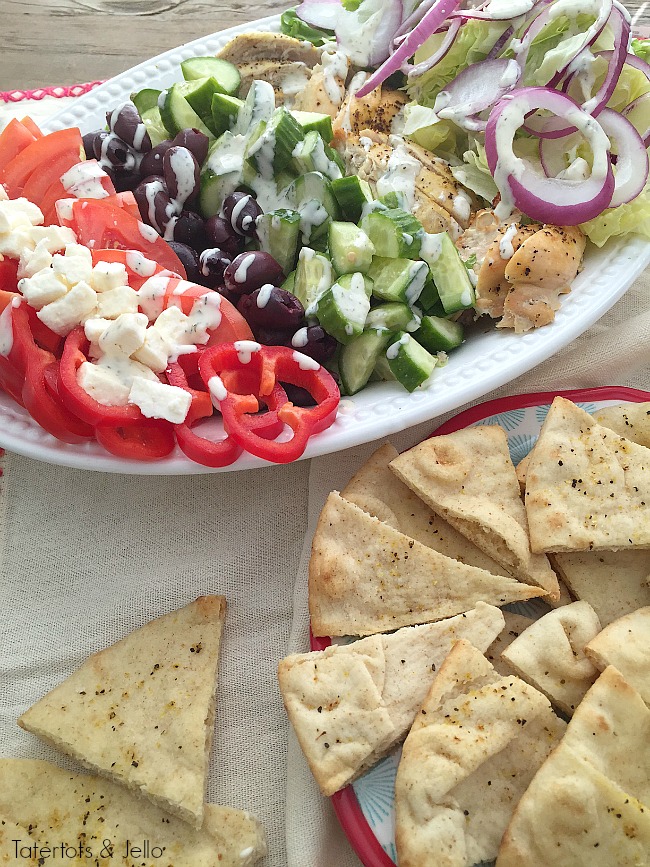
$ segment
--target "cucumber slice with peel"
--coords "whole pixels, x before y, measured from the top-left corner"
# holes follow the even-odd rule
[[[369,381],[379,359],[385,351],[393,335],[387,330],[367,329],[341,348],[339,356],[339,374],[343,391],[348,395],[353,395],[362,389]]]
[[[131,99],[142,118],[142,113],[158,107],[158,101],[161,91],[156,89],[149,88],[145,88],[137,92],[131,94]]]
[[[293,271],[296,264],[300,232],[301,214],[295,211],[282,209],[262,214],[256,221],[257,234],[260,250],[267,252],[277,261],[286,276]]]
[[[420,327],[414,334],[419,343],[432,353],[441,351],[448,352],[460,346],[463,341],[463,328],[460,323],[447,319],[434,316],[423,316]]]
[[[364,206],[373,200],[372,192],[368,183],[355,176],[349,176],[336,179],[331,182],[331,188],[345,219],[358,223],[361,219]]]
[[[239,111],[233,133],[238,134],[247,134],[257,126],[260,121],[269,121],[275,109],[275,93],[271,84],[265,81],[253,80],[243,105]]]
[[[416,259],[420,254],[420,239],[424,233],[420,222],[411,214],[399,208],[381,210],[374,210],[361,219],[361,226],[368,235],[378,251],[385,257],[394,258],[405,258]]]
[[[213,95],[210,108],[212,120],[211,127],[214,131],[216,135],[220,135],[233,126],[244,103],[243,101],[235,97],[217,92]]]
[[[421,323],[420,319],[407,304],[396,302],[381,304],[371,309],[366,320],[365,328],[384,329],[394,332],[399,331],[416,332]]]
[[[233,64],[223,59],[211,56],[193,57],[181,62],[181,70],[186,81],[191,81],[203,78],[214,78],[218,84],[222,92],[231,95],[237,95],[241,82],[241,77],[239,72]]]
[[[315,303],[322,294],[331,287],[333,280],[332,266],[328,258],[308,247],[303,247],[299,253],[292,293],[296,296],[303,305],[307,315],[312,315]]]
[[[373,292],[376,298],[386,301],[401,302],[411,305],[417,302],[422,291],[429,273],[428,265],[424,262],[401,258],[389,258],[375,255],[368,273],[375,283]]]
[[[390,368],[395,377],[409,392],[413,391],[427,380],[431,375],[437,364],[437,359],[426,350],[413,336],[406,332],[398,332],[388,347],[385,354]]]
[[[189,104],[184,93],[185,81],[174,84],[169,90],[161,92],[158,102],[162,121],[169,134],[174,136],[183,130],[193,128],[197,129],[210,137],[214,138],[211,132],[200,117]]]
[[[421,245],[421,256],[429,265],[434,282],[446,314],[450,314],[473,306],[475,302],[475,292],[466,268],[453,242],[447,233],[424,235]]]
[[[326,143],[331,143],[333,135],[332,119],[330,115],[313,112],[307,112],[295,110],[291,112],[303,129],[306,136],[309,131],[314,131],[318,133]]]
[[[271,180],[288,167],[291,162],[295,148],[303,140],[303,131],[295,119],[285,107],[278,107],[267,122],[261,121],[253,135],[247,151],[247,159],[253,165],[264,179]]]
[[[364,231],[353,223],[333,221],[329,224],[328,235],[329,250],[334,268],[338,274],[346,274],[358,271],[366,273],[370,267],[375,250],[374,246]]]
[[[370,301],[366,293],[364,276],[360,272],[350,275],[345,275],[336,282],[317,300],[315,314],[322,328],[341,343],[346,344],[363,332],[365,323],[370,307]]]

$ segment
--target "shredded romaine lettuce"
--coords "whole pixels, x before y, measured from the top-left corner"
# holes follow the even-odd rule
[[[631,50],[636,56],[650,63],[650,39],[641,40],[637,39],[632,39],[631,44]]]
[[[303,41],[308,41],[317,46],[321,46],[325,43],[335,39],[333,31],[327,31],[312,27],[298,17],[294,8],[284,11],[281,16],[281,32],[287,35]]]
[[[458,152],[460,148],[459,139],[466,140],[461,130],[454,124],[446,120],[439,119],[432,108],[413,103],[406,106],[404,110],[404,126],[402,134],[427,150],[433,152],[447,151]]]
[[[606,210],[597,217],[579,226],[591,241],[600,248],[612,237],[629,233],[639,234],[650,239],[650,186],[646,186],[642,193],[633,200],[616,208]]]

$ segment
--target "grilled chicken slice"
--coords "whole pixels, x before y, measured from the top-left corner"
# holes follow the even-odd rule
[[[245,97],[254,79],[267,81],[274,87],[276,98],[276,105],[292,103],[296,95],[307,86],[314,67],[321,61],[321,52],[311,44],[282,34],[259,32],[253,32],[238,35],[226,45],[216,56],[229,61],[238,67],[242,78],[241,95]]]
[[[314,66],[311,77],[294,101],[294,109],[329,114],[333,119],[338,114],[345,97],[345,85],[349,69],[349,58],[341,52],[331,51],[323,51],[320,63]]]
[[[435,233],[447,231],[456,239],[469,221],[471,200],[452,175],[446,162],[435,157],[418,146],[406,141],[369,130],[362,130],[363,136],[348,135],[341,149],[350,172],[369,183],[375,193],[377,189],[377,182],[392,175],[398,179],[401,173],[404,178],[404,188],[409,188],[409,177],[412,182],[413,196],[413,214],[420,220],[426,232]]]
[[[408,101],[407,95],[397,90],[385,89],[380,86],[358,100],[354,95],[363,82],[355,76],[348,88],[345,99],[336,116],[333,125],[335,142],[344,146],[347,136],[358,137],[368,130],[384,135],[390,135],[393,122],[403,107]],[[360,73],[364,81],[366,73]]]
[[[486,313],[495,319],[503,316],[505,300],[512,289],[512,283],[505,278],[506,271],[513,255],[530,236],[534,235],[541,227],[540,223],[522,226],[512,222],[498,227],[497,236],[486,252],[478,272],[476,291],[476,309],[481,313]]]

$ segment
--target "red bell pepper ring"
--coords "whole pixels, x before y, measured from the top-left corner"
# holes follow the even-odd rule
[[[108,452],[118,457],[138,461],[153,461],[162,459],[168,456],[175,448],[175,442],[173,426],[164,420],[143,418],[139,421],[129,424],[116,425],[112,424],[100,424],[95,427],[95,438]]]
[[[35,421],[46,431],[62,441],[73,444],[82,442],[93,437],[93,429],[62,403],[57,386],[57,370],[59,362],[52,353],[38,345],[30,324],[30,314],[34,314],[26,304],[22,303],[11,308],[12,317],[11,321],[13,334],[12,345],[6,360],[23,379],[21,397],[22,403]]]
[[[303,454],[310,436],[330,426],[335,419],[341,395],[332,376],[321,366],[303,354],[285,346],[262,347],[257,344],[234,343],[208,347],[199,360],[199,368],[204,382],[217,401],[224,420],[224,427],[231,437],[250,453],[274,463],[287,463],[297,459]],[[285,382],[307,389],[317,406],[306,408],[296,407],[287,399],[277,410],[277,418],[293,430],[293,438],[285,442],[269,441],[250,426],[250,414],[258,411],[260,399],[266,402],[278,384]],[[258,393],[245,395],[228,390],[226,383],[231,371],[254,371],[258,382]]]

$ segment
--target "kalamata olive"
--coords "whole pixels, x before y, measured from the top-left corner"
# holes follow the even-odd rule
[[[105,140],[108,145],[108,139],[113,135],[105,130],[96,131],[92,144],[92,156],[100,162],[103,158],[102,150]]]
[[[209,139],[205,134],[196,129],[193,128],[181,130],[172,141],[172,145],[184,147],[191,151],[199,164],[202,165],[207,156],[209,145]]]
[[[198,251],[203,249],[207,246],[204,219],[198,214],[189,210],[183,210],[180,215],[174,227],[174,240],[184,243]]]
[[[251,237],[256,236],[256,220],[263,212],[261,208],[252,194],[241,192],[235,192],[225,198],[223,205],[223,211],[224,217],[238,234]]]
[[[140,184],[140,176],[138,171],[127,171],[118,169],[114,169],[111,174],[113,183],[117,192],[133,191]]]
[[[305,389],[290,383],[280,382],[285,391],[289,400],[294,406],[307,407],[314,406],[316,402],[310,393]]]
[[[85,134],[82,139],[83,146],[87,159],[97,158],[94,146],[95,140],[103,135],[107,135],[106,131],[97,130],[92,132]]]
[[[291,339],[291,331],[270,329],[259,326],[257,327],[251,327],[256,341],[264,345],[272,346],[277,345],[287,346]]]
[[[321,364],[323,364],[333,356],[337,348],[338,343],[335,338],[325,332],[321,326],[318,325],[301,328],[295,332],[290,342],[291,346],[298,351],[312,358]]]
[[[287,331],[296,329],[304,317],[304,308],[298,299],[287,291],[268,284],[250,294],[243,295],[238,302],[238,309],[252,327],[259,326],[270,329]]]
[[[262,251],[243,252],[235,257],[224,273],[224,282],[227,288],[238,294],[247,294],[253,292],[265,284],[275,285],[284,281],[284,275],[281,267],[270,254]]]
[[[164,179],[158,176],[152,176],[140,182],[133,192],[143,220],[162,234],[172,218],[180,215],[180,207],[170,197]]]
[[[123,141],[132,147],[136,152],[145,153],[151,150],[152,142],[138,111],[133,103],[126,102],[107,113],[107,122],[110,129]]]
[[[210,287],[227,299],[232,305],[236,307],[238,301],[240,296],[236,295],[236,294],[229,291],[226,287],[222,285]],[[206,279],[203,277],[202,281]]]
[[[163,154],[163,175],[171,198],[175,199],[181,205],[193,198],[199,189],[199,183],[200,167],[194,155],[185,147],[172,146]]]
[[[231,258],[229,254],[218,248],[209,248],[202,251],[199,258],[200,268],[200,272],[203,278],[202,283],[209,286],[217,286],[223,284],[224,271],[231,264]]]
[[[94,143],[95,155],[99,162],[103,165],[108,165],[128,171],[132,171],[136,169],[138,165],[138,161],[135,152],[129,146],[113,133],[109,133],[96,138]]]
[[[151,175],[162,175],[162,159],[164,154],[172,145],[171,140],[164,140],[157,145],[143,157],[140,166],[140,174],[143,179]]]
[[[169,245],[174,251],[181,261],[186,271],[187,279],[191,282],[198,283],[202,285],[199,261],[199,257],[196,251],[187,245],[176,241],[168,241]]]
[[[241,239],[226,220],[218,216],[212,216],[205,222],[205,230],[208,242],[213,245],[231,253],[233,258],[240,251]]]

